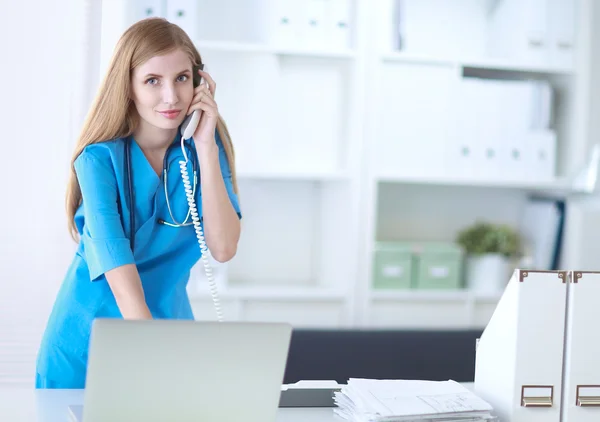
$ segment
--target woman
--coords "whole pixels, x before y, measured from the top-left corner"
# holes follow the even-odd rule
[[[229,261],[235,254],[240,234],[240,209],[238,203],[233,150],[229,136],[214,99],[215,84],[210,75],[203,71],[200,55],[187,35],[179,27],[157,17],[137,22],[125,32],[117,45],[111,64],[84,125],[72,162],[72,172],[67,194],[68,217],[71,233],[80,244],[60,289],[43,337],[37,360],[36,388],[84,388],[91,326],[95,317],[137,319],[163,318],[194,319],[186,289],[191,268],[202,255],[190,215],[179,164],[185,158],[180,146],[179,128],[185,118],[195,110],[201,110],[200,121],[186,149],[191,184],[194,158],[200,169],[195,199],[208,247],[213,258],[221,262]]]

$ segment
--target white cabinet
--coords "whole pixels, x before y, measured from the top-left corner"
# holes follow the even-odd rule
[[[270,20],[270,43],[284,49],[295,48],[306,50],[318,49],[348,49],[352,47],[352,36],[354,24],[353,16],[354,0],[273,0],[265,6]]]
[[[574,55],[575,33],[575,18],[578,4],[578,0],[501,0],[494,3],[489,15],[489,27],[487,51],[491,57],[513,60],[519,63],[567,69],[572,69]]]

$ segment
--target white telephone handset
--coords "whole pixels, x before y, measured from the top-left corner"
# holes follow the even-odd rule
[[[223,321],[223,317],[215,281],[213,275],[212,269],[208,260],[208,251],[198,213],[187,169],[188,156],[185,149],[184,142],[192,137],[198,125],[201,115],[201,110],[194,110],[192,114],[185,119],[181,126],[181,148],[183,153],[184,159],[179,161],[181,173],[184,185],[189,208],[197,238],[201,252],[201,256],[208,281],[211,294],[217,315],[217,321]]]
[[[193,135],[196,129],[200,119],[201,114],[200,110],[194,110],[190,115],[186,117],[181,126],[181,131],[182,141],[190,139]]]

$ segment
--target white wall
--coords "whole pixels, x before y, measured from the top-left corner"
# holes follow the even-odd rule
[[[31,383],[34,376],[34,356],[50,307],[71,258],[75,245],[68,236],[64,203],[64,195],[71,151],[75,140],[73,130],[76,123],[71,106],[81,95],[76,58],[82,38],[76,35],[76,17],[85,3],[80,0],[63,0],[60,7],[53,1],[22,0],[17,2],[1,0],[0,50],[3,54],[0,75],[2,98],[0,102],[0,145],[3,157],[1,186],[2,202],[0,209],[0,382],[6,382],[30,371]]]

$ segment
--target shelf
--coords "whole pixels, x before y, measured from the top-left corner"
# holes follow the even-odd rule
[[[213,41],[205,41],[201,42],[196,42],[195,45],[200,51],[202,54],[202,50],[211,50],[225,52],[233,52],[240,53],[244,52],[253,53],[274,53],[273,49],[266,45],[255,43],[227,42]]]
[[[299,56],[329,58],[355,58],[355,52],[349,49],[325,49],[319,50],[312,48],[282,48],[265,44],[255,43],[229,42],[212,41],[207,42],[196,42],[195,45],[201,52],[204,50],[211,50],[219,52],[246,53],[256,53],[277,55],[284,56]]]
[[[274,171],[270,170],[266,171],[250,171],[238,170],[237,175],[238,179],[255,180],[286,180],[309,181],[340,181],[348,179],[348,174],[342,171],[334,172],[304,171],[306,172],[294,171]]]
[[[238,300],[270,300],[293,301],[329,301],[333,300],[338,301],[346,300],[346,292],[339,290],[315,287],[304,287],[258,286],[256,287],[228,287],[217,290],[221,299]],[[206,291],[193,291],[189,293],[190,300],[211,299],[210,293],[207,288]]]
[[[470,300],[496,302],[500,299],[502,293],[492,294],[482,294],[471,292],[465,289],[459,290],[382,290],[373,290],[370,295],[372,300],[385,301],[465,301]]]
[[[478,302],[498,302],[502,296],[502,293],[489,293],[485,294],[479,293],[471,293],[471,297]]]
[[[322,58],[345,59],[352,59],[356,56],[355,52],[349,49],[344,50],[328,49],[321,50],[309,49],[281,49],[277,48],[273,50],[275,54],[283,56],[285,55],[290,56],[301,56]]]
[[[400,62],[418,64],[422,64],[442,66],[449,67],[456,67],[460,64],[455,60],[448,59],[440,57],[429,55],[411,54],[400,52],[391,52],[389,53],[385,53],[381,55],[381,60],[384,62]]]
[[[500,70],[505,71],[527,73],[533,73],[555,75],[569,75],[574,73],[574,69],[557,66],[542,66],[523,64],[516,64],[510,61],[499,60],[495,59],[480,59],[478,60],[465,60],[460,62],[459,66],[465,68],[493,70]]]
[[[519,72],[549,74],[572,74],[574,69],[554,66],[540,66],[520,63],[516,63],[507,60],[491,59],[455,59],[426,55],[413,54],[400,52],[392,52],[381,55],[382,62],[398,62],[444,66],[450,67],[509,71],[512,72]]]
[[[389,183],[398,183],[428,185],[480,187],[515,189],[534,191],[539,191],[564,194],[577,192],[566,179],[559,179],[552,181],[542,181],[538,182],[534,181],[504,180],[491,179],[475,176],[471,178],[461,177],[432,177],[380,175],[376,177],[378,182]]]
[[[371,299],[376,300],[393,300],[410,301],[415,300],[424,301],[462,301],[467,300],[469,296],[469,292],[464,290],[386,290],[382,289],[380,290],[373,290],[371,293]]]

